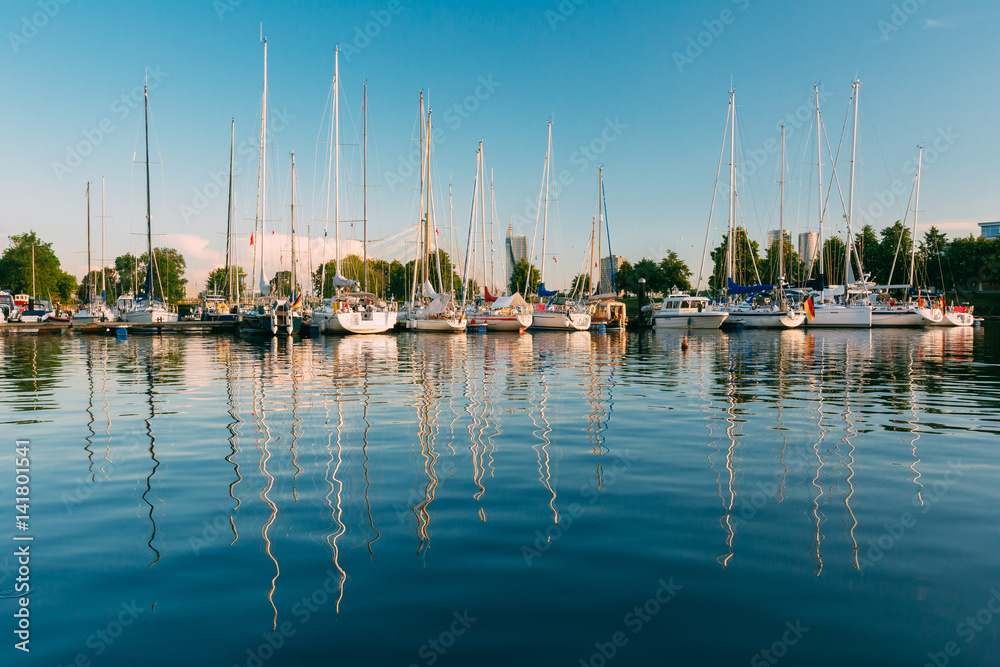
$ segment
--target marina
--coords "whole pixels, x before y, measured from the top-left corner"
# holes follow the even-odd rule
[[[111,663],[133,662],[157,646],[153,665],[180,662],[189,649],[157,638],[182,634],[201,645],[200,663],[250,665],[263,654],[275,665],[323,662],[333,650],[343,664],[418,664],[442,632],[465,628],[439,660],[446,665],[531,663],[579,664],[619,629],[629,634],[617,657],[621,664],[655,664],[667,651],[681,663],[743,664],[791,626],[809,629],[788,653],[797,665],[920,664],[955,638],[954,626],[988,603],[1000,533],[993,519],[1000,355],[995,327],[930,329],[683,331],[436,336],[404,331],[396,335],[242,338],[230,336],[0,336],[0,353],[8,366],[0,382],[5,429],[30,440],[33,453],[33,578],[34,660],[57,665],[95,656],[87,637],[119,616],[124,602],[136,619],[100,656]],[[988,624],[962,651],[967,664],[988,664],[998,640],[997,627]],[[650,610],[637,633],[622,618],[646,603]],[[731,627],[727,642],[703,642],[705,628]],[[899,622],[884,622],[885,608],[899,611]]]

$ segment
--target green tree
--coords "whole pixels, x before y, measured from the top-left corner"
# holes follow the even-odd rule
[[[749,285],[758,284],[758,268],[760,264],[758,242],[750,240],[746,230],[742,227],[736,227],[734,235],[734,251],[733,273],[731,277],[738,285]],[[729,237],[728,233],[723,236],[721,243],[711,252],[714,268],[712,275],[709,279],[709,289],[719,293],[724,293],[728,287],[727,278],[727,257]]]
[[[926,285],[937,285],[942,291],[946,290],[946,283],[942,258],[947,244],[946,235],[941,233],[933,225],[925,234],[920,246],[920,252],[925,261]]]
[[[521,259],[514,265],[509,283],[509,289],[511,293],[520,292],[526,296],[532,295],[536,294],[541,278],[539,269],[528,262],[527,259]],[[527,289],[524,288],[527,280]]]
[[[207,277],[204,290],[206,294],[218,294],[225,295],[228,288],[229,274],[226,267],[219,267],[212,270]],[[241,267],[231,267],[232,274],[235,279],[234,284],[234,289],[241,293],[246,289],[245,278],[246,280],[246,271]]]
[[[691,287],[689,279],[692,274],[686,263],[680,259],[675,251],[669,250],[664,258],[662,258],[658,266],[660,277],[659,282],[661,289],[668,289],[674,287],[683,291],[689,291]],[[756,252],[756,243],[753,251]]]
[[[591,282],[590,275],[586,273],[580,273],[571,282],[570,292],[573,294],[589,295],[591,291]]]
[[[291,283],[291,270],[283,270],[275,273],[273,277],[269,282],[272,296],[281,296],[286,297],[290,295],[292,290],[290,289]],[[295,292],[301,292],[301,284],[297,280]]]
[[[775,284],[778,280],[781,267],[778,256],[779,240],[775,239],[773,243],[767,249],[760,266],[761,279],[765,283]],[[805,269],[802,260],[792,244],[791,240],[786,238],[783,244],[784,258],[784,273],[781,277],[787,282],[791,282],[792,277],[804,274]]]
[[[844,260],[846,251],[846,247],[843,240],[835,235],[825,240],[822,249],[824,265],[824,269],[827,284],[842,284],[844,281]]]
[[[186,261],[182,254],[175,249],[169,248],[153,248],[153,289],[155,294],[162,297],[169,303],[174,303],[185,298],[185,287],[188,281],[183,276],[186,269]],[[139,259],[142,270],[139,277],[139,284],[140,288],[144,285],[146,265],[148,261],[147,254],[143,254]]]
[[[139,257],[127,253],[120,256],[115,259],[114,268],[116,276],[116,280],[114,286],[114,299],[108,299],[109,303],[115,301],[119,296],[129,293],[136,293],[137,287],[143,284],[145,269],[144,264],[140,265]]]
[[[397,260],[393,260],[388,267],[388,272],[389,276],[388,285],[389,293],[393,299],[404,300],[408,297],[410,287],[410,283],[407,279],[407,271],[405,266]]]
[[[871,273],[871,281],[878,284],[889,283],[902,283],[908,280],[912,241],[910,230],[904,227],[900,221],[896,221],[892,226],[884,228],[880,231],[881,239],[874,253],[875,257],[873,261],[865,265],[865,271]]]
[[[40,298],[49,298],[68,301],[77,290],[76,279],[63,271],[59,260],[52,250],[51,243],[44,243],[33,230],[27,233],[8,236],[10,244],[0,257],[0,286],[9,289],[15,293],[29,293]]]

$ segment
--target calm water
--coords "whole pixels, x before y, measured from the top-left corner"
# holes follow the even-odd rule
[[[0,337],[0,415],[4,436],[0,497],[5,505],[0,590],[9,598],[14,584],[14,438],[31,440],[31,654],[14,650],[14,600],[3,599],[3,664],[186,665],[647,665],[651,664],[984,665],[1000,661],[1000,490],[1000,334],[986,330],[710,332],[686,339],[674,333],[396,336],[250,341],[226,337]]]

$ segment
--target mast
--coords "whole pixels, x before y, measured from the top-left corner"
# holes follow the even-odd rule
[[[596,217],[592,217],[592,230],[590,242],[590,256],[588,276],[588,284],[587,292],[590,293],[593,288],[594,250],[595,245],[596,223]],[[582,285],[580,285],[581,293],[583,292]],[[575,292],[575,286],[574,287],[574,294]]]
[[[603,202],[603,166],[599,166],[599,207],[597,219],[598,268],[598,286],[590,285],[590,292],[597,294],[597,287],[603,287],[603,251],[602,238],[604,217]]]
[[[487,259],[486,228],[485,167],[485,160],[483,150],[483,143],[480,139],[477,163],[477,181],[479,190],[478,193],[480,204],[481,224],[483,283],[483,293],[485,298],[485,290],[488,283]]]
[[[823,227],[824,209],[822,183],[822,155],[821,132],[821,118],[820,113],[818,85],[814,85],[814,90],[816,105],[816,126],[817,148],[818,188],[819,220],[817,251],[819,262],[819,277],[825,284],[824,271]],[[810,256],[810,269],[809,274],[811,278],[811,272],[813,260]]]
[[[104,234],[105,204],[105,180],[103,175],[102,177],[102,210],[101,214],[102,224],[101,262],[102,284],[101,282],[102,292],[102,299],[106,300],[106,280],[104,248]]]
[[[229,191],[227,218],[226,256],[225,263],[226,268],[225,277],[225,298],[229,301],[232,297],[233,291],[232,286],[233,282],[231,274],[231,251],[233,206],[234,160],[235,118],[231,119],[231,149]]]
[[[255,230],[259,232],[257,244],[260,253],[261,261],[258,287],[262,296],[266,284],[264,280],[263,254],[264,220],[265,190],[265,177],[266,161],[264,157],[266,145],[266,118],[267,96],[267,48],[266,37],[263,41],[264,51],[264,69],[260,132],[260,143],[258,169],[258,188],[255,221]],[[254,264],[256,264],[258,249],[254,250]]]
[[[297,294],[296,285],[296,252],[295,229],[295,204],[294,199],[296,175],[294,161],[294,151],[290,151],[291,169],[291,182],[290,186],[291,192],[290,219],[291,217],[291,261],[290,284],[289,291],[290,301],[294,302],[291,296]]]
[[[914,285],[916,244],[916,232],[918,216],[920,185],[920,177],[922,158],[922,152],[923,146],[919,146],[918,163],[916,175],[916,185],[914,213],[913,232],[913,237],[911,240],[911,262],[909,280],[910,287]]]
[[[363,288],[365,292],[368,292],[368,267],[367,244],[367,139],[367,82],[364,83],[363,104],[363,190],[363,249],[364,281]]]
[[[731,129],[730,156],[730,190],[728,243],[727,254],[727,279],[735,275],[736,243],[734,238],[735,226],[735,105],[735,89],[731,89],[730,99]]]
[[[335,228],[337,251],[335,278],[342,275],[342,257],[340,231],[340,209],[339,186],[339,45],[335,50],[335,70],[333,92],[333,127],[334,141],[333,156],[335,203]]]
[[[853,219],[854,180],[855,173],[858,105],[860,81],[856,80],[853,84],[854,94],[854,112],[852,142],[852,156],[851,163],[847,225],[847,233],[845,259],[845,301],[847,297],[847,289],[852,277],[851,257],[854,240],[852,227]]]
[[[326,245],[328,237],[328,229],[330,201],[331,187],[328,179],[326,197],[326,202],[324,218],[323,253],[321,268],[321,284],[320,294],[321,301],[325,296],[325,279],[327,258]],[[333,150],[335,115],[335,111],[331,107],[331,120],[329,132],[328,167],[327,172],[329,180],[333,170]],[[331,83],[334,91],[336,90],[336,74]],[[337,57],[335,50],[335,60]]]
[[[781,168],[780,189],[779,220],[779,268],[778,279],[779,289],[781,288],[784,277],[784,238],[783,215],[784,193],[785,155],[785,123],[781,124]]]
[[[424,113],[423,90],[420,91],[419,114],[420,168],[419,184],[420,190],[418,225],[418,235],[414,259],[414,271],[410,299],[412,309],[417,292],[418,278],[423,276],[423,260],[421,254],[423,228],[424,204],[423,198],[424,178]],[[421,282],[421,295],[423,291]]]
[[[153,298],[153,281],[152,276],[154,260],[152,245],[151,222],[150,187],[149,150],[148,125],[148,86],[144,82],[144,108],[145,130],[146,195],[147,211],[147,268],[144,288],[148,299],[151,302]]]
[[[88,251],[87,249],[88,259],[87,286],[87,304],[93,301],[93,285],[91,259],[91,240],[90,217],[90,183],[88,180],[86,187],[87,213],[87,241]]]
[[[546,242],[547,222],[549,191],[549,178],[551,143],[551,119],[548,123],[548,134],[544,173],[543,225],[541,263],[540,281],[543,286],[545,284],[546,250]],[[528,283],[530,286],[530,264],[528,270]]]

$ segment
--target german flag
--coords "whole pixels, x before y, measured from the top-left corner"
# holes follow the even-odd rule
[[[809,323],[815,319],[815,314],[813,298],[811,295],[803,304],[806,316]]]

